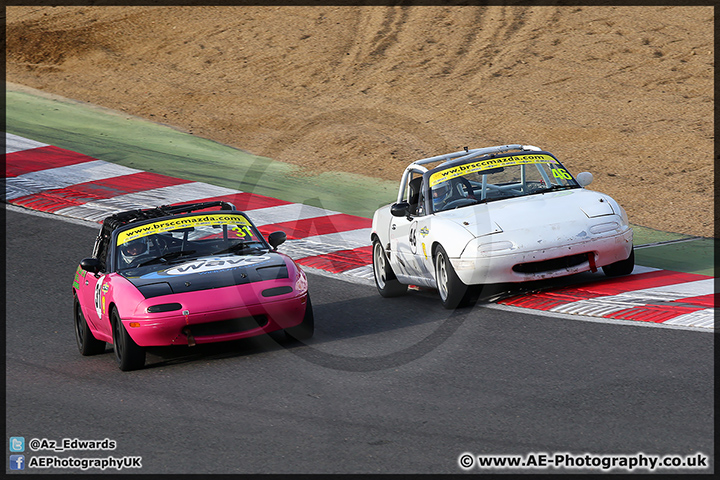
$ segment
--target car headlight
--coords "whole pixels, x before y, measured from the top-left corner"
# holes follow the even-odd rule
[[[590,227],[589,231],[594,234],[600,234],[608,232],[614,230],[618,229],[620,225],[616,222],[607,222],[605,223],[597,224]]]
[[[159,313],[180,310],[183,306],[179,303],[168,303],[166,304],[161,304],[149,306],[146,308],[147,313]]]
[[[478,254],[482,256],[493,254],[493,253],[505,250],[511,250],[513,247],[513,243],[509,241],[496,241],[494,242],[488,242],[478,245],[477,250]]]
[[[261,295],[264,297],[270,297],[287,294],[292,292],[294,290],[289,286],[278,286],[280,287],[275,287],[263,290]]]

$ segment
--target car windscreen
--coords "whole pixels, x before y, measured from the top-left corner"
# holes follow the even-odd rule
[[[488,202],[570,188],[579,188],[579,184],[557,159],[546,153],[534,153],[530,154],[517,154],[472,160],[460,164],[437,168],[428,172],[429,197],[433,212],[455,209],[483,202]]]
[[[243,214],[214,213],[181,216],[159,220],[123,230],[117,234],[115,245],[115,262],[118,272],[134,269],[153,269],[176,262],[204,256],[227,254],[244,255],[255,255],[267,252],[269,248],[260,234]]]

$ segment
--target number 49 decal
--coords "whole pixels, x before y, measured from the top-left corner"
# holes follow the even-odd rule
[[[555,178],[561,178],[570,180],[572,177],[565,169],[555,168],[552,169],[554,179]]]

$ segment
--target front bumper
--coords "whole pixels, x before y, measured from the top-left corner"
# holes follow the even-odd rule
[[[123,318],[122,322],[129,334],[138,345],[143,347],[154,346],[187,345],[235,340],[264,334],[296,326],[303,321],[307,304],[307,292],[298,293],[294,292],[280,296],[275,300],[267,300],[250,304],[243,304],[241,297],[237,296],[234,302],[228,299],[232,292],[224,292],[219,296],[217,291],[196,292],[175,296],[153,298],[155,304],[180,303],[182,308],[170,312],[160,313],[140,313],[140,308],[131,318]],[[211,297],[199,302],[197,292]],[[234,306],[226,305],[235,302]],[[233,290],[238,287],[228,287]]]
[[[515,283],[539,280],[564,276],[591,270],[593,265],[597,268],[627,259],[631,253],[633,233],[630,227],[623,231],[562,244],[550,245],[536,249],[515,248],[512,242],[501,236],[493,236],[493,244],[477,245],[465,249],[461,257],[450,259],[459,278],[467,285],[501,283]]]

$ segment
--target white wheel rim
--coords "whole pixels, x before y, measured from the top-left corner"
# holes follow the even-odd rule
[[[445,301],[448,296],[448,290],[447,285],[448,279],[446,266],[444,257],[441,253],[437,255],[436,274],[436,279],[437,283],[438,291],[442,300]]]
[[[385,274],[385,258],[382,247],[379,243],[376,243],[374,249],[373,262],[375,278],[377,284],[381,289],[385,288],[386,283]]]

